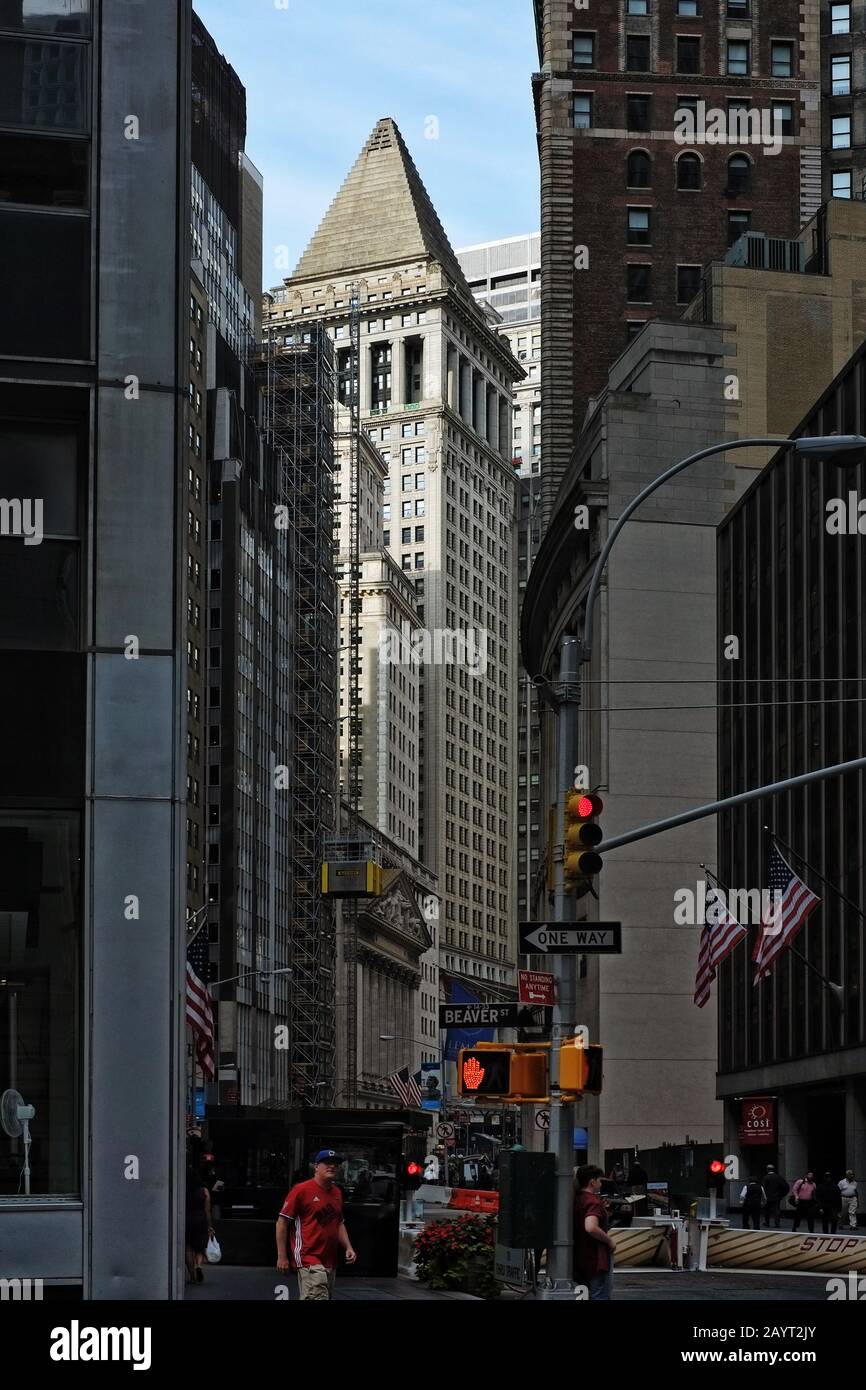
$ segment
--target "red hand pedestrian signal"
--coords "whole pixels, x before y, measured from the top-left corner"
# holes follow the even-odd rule
[[[485,1070],[478,1060],[475,1056],[471,1056],[464,1062],[463,1069],[463,1075],[464,1085],[471,1090],[477,1090],[480,1086],[484,1078]]]

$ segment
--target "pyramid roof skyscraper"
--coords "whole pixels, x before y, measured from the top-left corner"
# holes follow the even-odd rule
[[[440,263],[449,279],[474,303],[462,269],[395,121],[391,117],[380,119],[332,202],[295,269],[292,279],[324,278],[336,274],[342,276],[362,270],[429,256]]]

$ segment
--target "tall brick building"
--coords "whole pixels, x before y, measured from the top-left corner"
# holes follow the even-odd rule
[[[820,0],[601,0],[585,10],[563,0],[535,0],[540,69],[534,83],[542,183],[542,333],[547,361],[542,381],[543,480],[542,521],[545,525],[590,402],[603,388],[609,366],[648,319],[679,316],[698,288],[702,265],[723,256],[729,244],[751,226],[771,236],[791,237],[817,209],[821,194],[820,64]],[[726,137],[737,109],[747,114],[749,138],[714,143],[702,139],[702,116],[724,112]],[[756,113],[782,136],[775,153],[758,137]],[[687,109],[696,117],[695,141],[677,139]]]

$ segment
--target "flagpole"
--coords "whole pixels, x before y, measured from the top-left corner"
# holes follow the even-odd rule
[[[786,948],[820,979],[831,995],[840,1009],[844,1006],[844,994],[843,987],[831,980],[809,961],[807,957],[790,943]],[[763,828],[765,836],[769,843],[779,843],[803,863],[808,870],[815,873],[826,886],[830,887],[828,881],[819,873],[801,856],[794,851],[765,824]]]
[[[797,859],[831,891],[835,894],[863,920],[866,920],[866,913],[838,889],[807,860],[790,846],[774,831],[765,826],[764,828],[772,840],[778,843],[790,854]]]
[[[841,1007],[843,1001],[843,988],[831,980],[816,967],[796,948],[792,945],[788,945],[785,949],[801,960],[804,965],[815,974],[830,991],[832,996]],[[730,900],[730,893],[726,886],[715,873],[709,870],[704,863],[700,863],[700,867],[706,874],[715,879],[717,885],[725,892],[726,899]],[[773,839],[777,838],[765,825],[764,829]],[[801,861],[806,864],[805,860]]]

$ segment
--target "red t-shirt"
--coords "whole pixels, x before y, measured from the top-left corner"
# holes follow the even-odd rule
[[[298,1184],[289,1191],[279,1215],[293,1224],[291,1247],[295,1268],[321,1265],[330,1270],[337,1267],[339,1248],[338,1233],[343,1220],[343,1198],[340,1189],[335,1185],[325,1189],[314,1178]]]
[[[608,1216],[600,1197],[587,1190],[581,1190],[576,1194],[574,1208],[574,1264],[575,1276],[586,1282],[599,1274],[606,1273],[610,1267],[608,1246],[588,1234],[585,1229],[585,1221],[588,1216],[596,1216],[602,1231],[608,1231]]]

